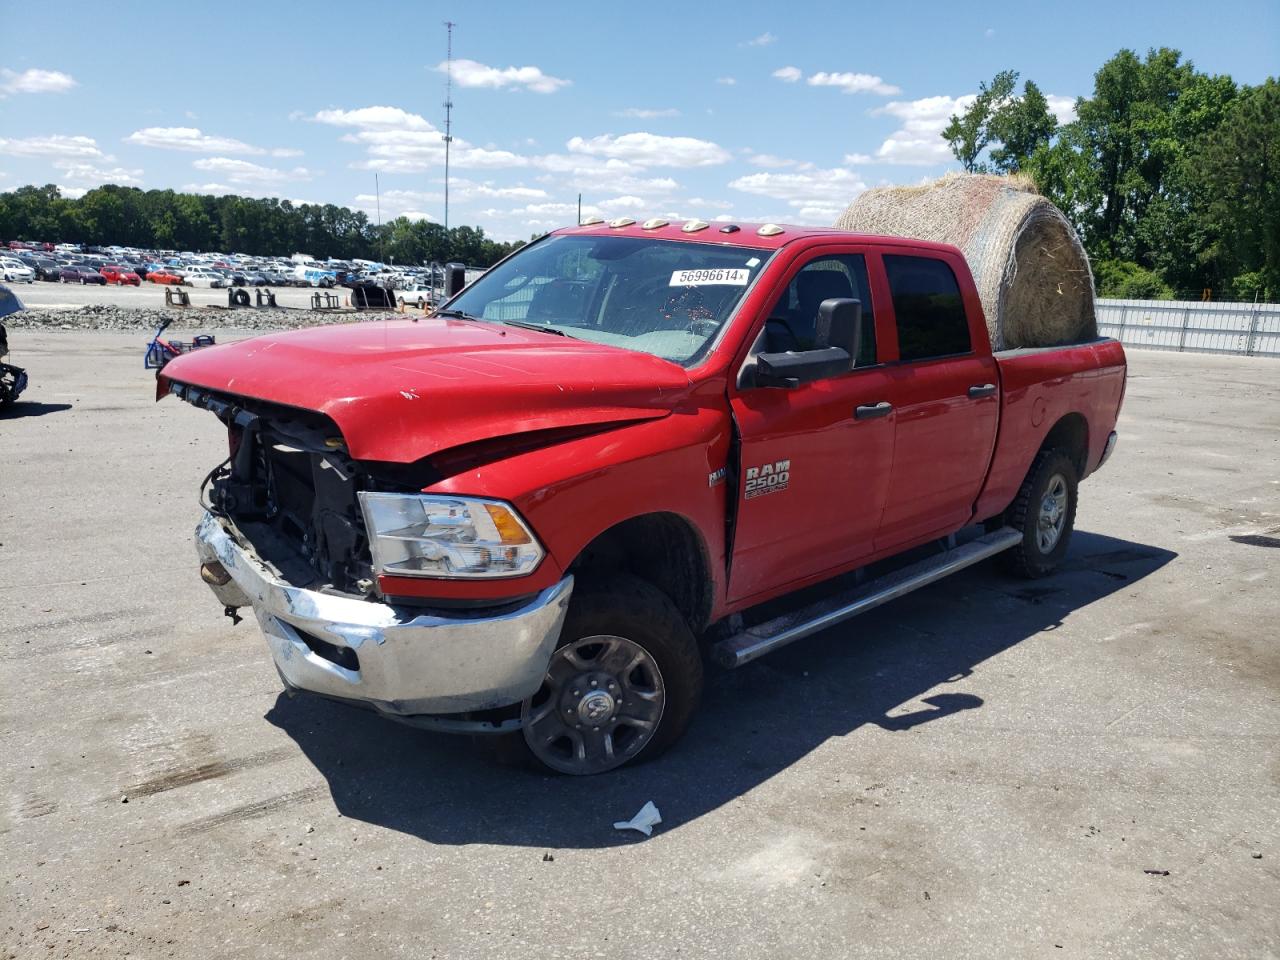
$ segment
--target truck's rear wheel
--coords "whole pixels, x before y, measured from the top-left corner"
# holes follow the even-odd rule
[[[1008,513],[1009,525],[1023,533],[1023,539],[1003,555],[1013,573],[1030,578],[1037,578],[1049,575],[1058,567],[1066,553],[1074,525],[1077,503],[1077,476],[1074,460],[1062,449],[1042,450],[1037,456]]]
[[[616,576],[599,585],[586,585],[575,593],[560,639],[541,688],[522,705],[523,739],[528,751],[541,765],[562,773],[584,775],[606,772],[629,762],[654,758],[675,742],[684,731],[701,697],[702,665],[696,641],[671,600],[647,582],[630,576]]]

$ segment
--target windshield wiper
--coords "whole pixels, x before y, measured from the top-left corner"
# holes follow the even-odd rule
[[[513,319],[504,319],[496,322],[521,328],[539,331],[573,339],[579,339],[561,330],[543,324]],[[456,309],[450,309],[436,312],[433,316],[491,323],[495,321],[475,316]]]
[[[506,319],[499,322],[508,325],[515,326],[520,328],[545,332],[564,337],[570,336],[564,331],[542,324],[520,320]]]

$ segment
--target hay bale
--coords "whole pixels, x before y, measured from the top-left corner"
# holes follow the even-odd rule
[[[913,187],[889,187],[870,190],[857,197],[836,222],[836,228],[865,233],[898,236],[954,244],[964,253],[977,285],[994,349],[1047,346],[1083,341],[1097,337],[1093,280],[1087,256],[1072,226],[1054,205],[1038,194],[1028,178],[951,174],[931,183]]]

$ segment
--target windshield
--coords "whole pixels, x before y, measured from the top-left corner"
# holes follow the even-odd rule
[[[568,336],[644,352],[685,365],[698,357],[730,318],[752,280],[758,275],[772,251],[715,244],[620,236],[555,236],[538,243],[485,273],[447,305],[444,312],[459,312],[481,320],[543,326]]]

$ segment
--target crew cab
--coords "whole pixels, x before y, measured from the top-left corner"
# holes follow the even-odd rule
[[[993,354],[975,282],[954,246],[812,228],[618,220],[563,229],[527,245],[461,290],[461,268],[449,269],[450,297],[433,316],[280,333],[178,357],[165,367],[157,389],[214,412],[229,428],[228,459],[207,478],[207,511],[196,532],[201,574],[229,615],[252,607],[286,688],[351,702],[419,727],[503,735],[552,771],[593,774],[660,753],[680,736],[699,702],[706,656],[731,668],[997,553],[1023,576],[1049,575],[1068,549],[1079,483],[1110,456],[1127,374],[1122,346],[1111,339]]]

